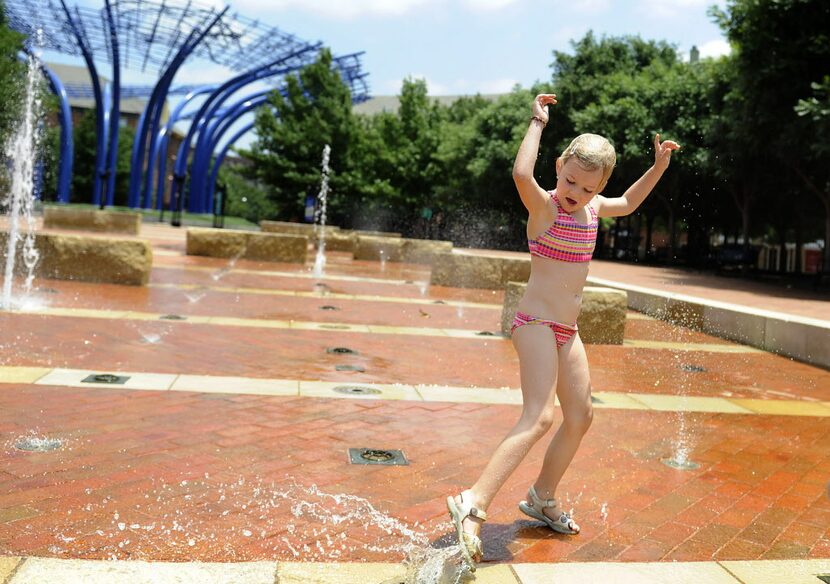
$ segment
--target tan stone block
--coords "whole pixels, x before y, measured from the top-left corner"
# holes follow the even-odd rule
[[[700,303],[696,303],[691,301],[671,298],[668,301],[666,308],[665,320],[678,325],[696,330],[703,330],[705,319],[705,306]]]
[[[152,264],[152,252],[150,244],[146,241],[133,239],[123,239],[108,237],[87,237],[78,235],[40,234],[35,235],[35,245],[41,256],[35,269],[36,276],[54,279],[134,285],[147,285]],[[1,246],[5,249],[6,233],[0,235]],[[18,261],[17,266],[23,266],[22,261]]]
[[[436,254],[432,263],[431,284],[437,285],[466,288],[500,289],[504,287],[502,276],[503,257],[474,254],[464,254],[453,252]]]
[[[393,232],[380,231],[370,230],[362,230],[356,229],[352,231],[357,235],[384,237],[400,238],[402,235],[401,233]]]
[[[142,215],[137,212],[121,212],[117,211],[55,206],[44,206],[43,222],[44,228],[70,229],[112,233],[119,233],[127,235],[139,235]]]
[[[530,257],[524,258],[502,258],[502,281],[505,286],[509,282],[527,282],[530,276],[531,262]]]
[[[401,249],[404,241],[399,237],[392,237],[369,235],[365,235],[360,232],[357,236],[356,248],[354,254],[354,259],[359,260],[366,260],[379,261],[381,260],[397,262],[401,261]]]
[[[577,321],[580,337],[585,344],[623,344],[627,305],[627,295],[625,291],[608,288],[586,286],[583,291],[581,311]],[[506,287],[501,320],[501,331],[506,336],[510,336],[510,330],[515,313],[526,288],[526,282],[508,282]]]
[[[335,251],[341,251],[354,253],[356,249],[357,237],[355,233],[349,231],[341,230],[330,232],[326,228],[325,239],[325,244],[326,250]]]
[[[430,264],[433,258],[436,254],[451,252],[453,248],[452,242],[448,241],[441,241],[403,238],[401,249],[401,261],[413,263]]]
[[[272,221],[262,220],[260,223],[260,228],[262,232],[280,233],[300,235],[306,235],[310,237],[315,234],[315,224],[309,223],[304,223],[277,221]],[[337,226],[327,225],[325,228],[327,233],[340,230]]]
[[[203,228],[188,228],[186,236],[186,254],[191,255],[227,258],[239,258],[243,256],[246,248],[250,232],[234,230]]]
[[[243,257],[247,259],[263,261],[298,263],[305,263],[308,251],[309,237],[305,235],[297,235],[277,233],[250,233]]]
[[[591,286],[586,286],[582,292],[582,308],[576,321],[579,331],[579,335],[583,343],[595,345],[622,345],[625,332],[625,314],[628,307],[628,295],[625,291]]]
[[[510,331],[517,308],[519,302],[524,294],[527,285],[526,282],[511,282],[506,283],[505,294],[501,319],[501,331],[503,335],[510,336]]]

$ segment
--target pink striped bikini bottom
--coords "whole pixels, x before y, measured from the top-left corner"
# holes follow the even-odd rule
[[[512,324],[511,331],[511,335],[519,326],[530,325],[542,325],[547,326],[554,332],[557,348],[561,348],[565,344],[571,339],[578,329],[577,325],[565,325],[555,321],[535,317],[519,311],[517,311]]]

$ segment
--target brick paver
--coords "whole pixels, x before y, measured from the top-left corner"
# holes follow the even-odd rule
[[[0,556],[191,561],[305,560],[310,561],[398,561],[416,549],[452,543],[443,499],[468,484],[521,412],[515,405],[269,396],[4,383],[0,393]],[[830,558],[830,502],[826,496],[830,466],[830,421],[827,417],[612,409],[596,408],[593,426],[557,494],[583,526],[577,537],[556,535],[520,514],[516,507],[540,464],[545,444],[539,444],[492,504],[483,532],[487,562],[671,561]],[[0,313],[0,365],[245,377],[486,387],[518,387],[517,360],[509,340],[241,327],[191,323]],[[184,257],[180,232],[156,226],[147,230],[159,250],[150,288],[42,281],[50,306],[275,320],[497,330],[501,312],[496,309],[338,299],[338,311],[319,310],[324,299],[247,293],[217,287],[313,292],[321,289],[302,266]],[[729,354],[703,350],[591,345],[587,349],[596,391],[800,401],[830,401],[830,372],[763,352]],[[395,283],[325,279],[329,293],[501,304],[501,292],[424,287],[429,267],[352,261],[347,254],[332,254],[328,272],[356,278],[387,278]],[[650,319],[631,318],[625,338],[691,344],[730,344],[720,339]],[[349,465],[349,447],[402,448],[410,465],[398,467]],[[15,449],[19,436],[63,438],[63,448],[46,454]],[[683,439],[697,468],[683,472],[664,465]],[[345,345],[359,351],[359,356],[330,355],[325,348]],[[366,372],[336,371],[344,363],[365,366]],[[187,298],[192,289],[167,284],[195,284],[200,297]]]

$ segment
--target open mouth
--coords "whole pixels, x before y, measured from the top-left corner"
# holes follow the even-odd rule
[[[574,200],[568,197],[565,198],[565,199],[570,205],[575,206],[577,205],[577,201]]]

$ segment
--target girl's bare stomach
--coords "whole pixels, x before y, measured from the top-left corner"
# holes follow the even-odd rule
[[[551,320],[568,325],[575,324],[580,311],[583,288],[587,279],[589,262],[566,262],[533,256],[531,256],[531,273],[525,293],[518,305],[518,310],[535,317]]]

